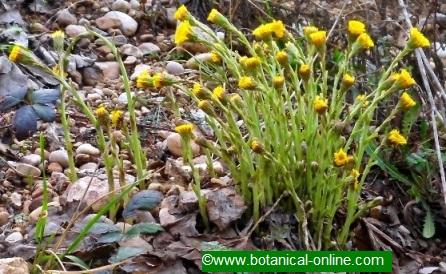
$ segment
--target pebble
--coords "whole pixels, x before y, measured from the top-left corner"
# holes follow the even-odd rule
[[[93,157],[87,154],[78,154],[75,156],[75,160],[76,164],[80,166],[86,163],[93,161]]]
[[[61,165],[61,166],[65,168],[68,167],[68,155],[66,151],[62,149],[58,150],[51,152],[49,156],[49,160],[51,163],[55,162]]]
[[[124,60],[124,64],[127,65],[133,65],[137,62],[137,58],[134,56],[129,56]]]
[[[198,68],[198,67],[201,62],[207,62],[211,60],[211,53],[200,53],[202,54],[198,54],[192,57],[187,61],[185,66],[188,68],[194,69]]]
[[[45,160],[48,160],[49,159],[49,155],[50,153],[46,150],[44,150],[44,156]],[[40,156],[41,152],[40,148],[36,148],[34,152],[34,154],[36,154]]]
[[[128,102],[127,95],[126,93],[121,93],[118,97],[117,99],[120,104],[127,105]]]
[[[60,25],[58,26],[64,27],[72,24],[76,24],[77,22],[77,18],[66,9],[65,9],[58,11],[56,14],[56,22]]]
[[[142,51],[143,55],[147,55],[156,54],[160,52],[161,51],[160,47],[155,44],[150,42],[146,42],[139,45],[138,48]]]
[[[28,263],[21,257],[14,257],[10,258],[4,258],[0,259],[0,273],[19,274],[27,274],[31,272],[29,272]]]
[[[41,173],[40,169],[39,169],[32,165],[24,163],[17,163],[15,168],[20,176],[25,177],[39,177]]]
[[[22,206],[22,195],[16,192],[13,192],[10,196],[11,204],[12,202],[13,206],[17,207],[18,208]]]
[[[66,32],[67,36],[72,37],[78,36],[80,34],[84,32],[86,32],[86,28],[84,26],[80,25],[76,25],[70,24],[72,25],[68,25],[65,29],[65,34]]]
[[[173,61],[169,61],[166,66],[166,68],[167,72],[173,75],[178,75],[184,73],[184,71],[185,71],[183,66],[177,62]]]
[[[128,2],[124,0],[116,0],[112,5],[112,10],[119,11],[125,13],[127,13],[131,8],[131,4]]]
[[[5,210],[2,208],[2,210],[0,210],[0,227],[8,223],[9,219],[9,213]]]
[[[177,133],[172,133],[167,137],[166,142],[167,148],[169,152],[176,156],[182,156],[181,136]],[[191,144],[192,152],[194,156],[198,155],[200,152],[200,146],[197,144],[192,140],[191,139]]]
[[[54,172],[63,172],[63,168],[60,164],[56,162],[53,162],[48,165],[47,169],[50,174]]]
[[[87,96],[87,100],[91,101],[92,102],[93,102],[102,98],[103,97],[99,94],[95,93],[91,94],[88,94]]]
[[[133,45],[129,44],[124,44],[120,49],[121,53],[124,55],[129,56],[133,56],[137,58],[141,58],[143,55],[143,51],[137,47]]]
[[[168,24],[171,26],[176,26],[176,22],[177,24],[175,17],[176,8],[174,7],[167,7],[169,8],[165,8],[166,15]]]
[[[118,79],[120,74],[119,68],[119,64],[117,62],[113,61],[109,61],[105,62],[95,62],[95,66],[96,66],[101,70],[103,75],[105,79],[112,80]]]
[[[32,211],[29,215],[29,220],[31,224],[33,224],[37,222],[41,214],[42,210],[42,206],[40,206]],[[48,212],[53,211],[57,212],[62,210],[62,208],[59,203],[60,202],[49,202],[48,205]]]
[[[23,240],[23,235],[19,232],[17,231],[10,234],[5,238],[5,242],[12,244],[20,242]]]
[[[131,6],[132,9],[136,10],[140,8],[140,1],[138,0],[130,0],[130,2],[129,2]]]
[[[85,172],[87,172],[91,173],[96,171],[98,167],[98,164],[93,162],[88,162],[90,163],[86,163],[81,166],[80,166],[79,170]]]
[[[130,77],[131,80],[135,80],[139,75],[142,71],[146,70],[150,71],[150,66],[145,64],[140,64],[135,67],[134,71]]]
[[[21,162],[34,166],[38,166],[40,164],[41,160],[41,159],[40,155],[34,154],[30,154],[21,158]]]
[[[87,67],[82,70],[82,77],[84,85],[90,86],[94,86],[98,83],[97,82],[101,81],[102,77],[101,73],[99,69],[94,67]]]
[[[100,150],[97,148],[91,145],[92,144],[84,143],[86,144],[81,144],[76,150],[76,154],[85,154],[94,156],[98,156],[100,154]]]
[[[123,34],[129,36],[133,36],[136,32],[138,27],[138,23],[134,19],[128,15],[122,12],[118,11],[111,11],[106,13],[103,17],[96,19],[96,23],[99,28],[103,30],[107,30],[107,29],[119,27]]]

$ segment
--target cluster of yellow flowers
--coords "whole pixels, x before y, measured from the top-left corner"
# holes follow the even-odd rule
[[[163,87],[166,86],[172,85],[175,81],[175,80],[172,76],[162,73],[158,72],[151,76],[148,70],[144,70],[137,76],[136,81],[136,87],[144,89],[145,88],[156,88],[158,89]]]
[[[103,126],[107,127],[111,124],[112,128],[118,128],[118,129],[122,126],[124,113],[122,110],[114,110],[110,113],[103,105],[101,105],[95,110],[95,114],[98,119],[98,122]]]
[[[256,40],[264,40],[268,39],[272,37],[279,39],[281,39],[285,37],[287,32],[283,23],[281,20],[273,20],[273,21],[269,23],[263,24],[256,28],[252,33]]]

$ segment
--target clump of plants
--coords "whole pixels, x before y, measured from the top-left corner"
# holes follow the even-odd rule
[[[214,131],[215,142],[201,139],[195,140],[225,163],[245,200],[251,206],[254,219],[259,218],[261,208],[272,205],[285,190],[288,194],[299,224],[300,238],[304,248],[313,249],[344,248],[349,239],[352,223],[371,207],[379,203],[379,199],[366,202],[361,201],[360,193],[371,167],[377,163],[377,155],[384,147],[394,149],[407,145],[408,138],[390,124],[397,114],[411,109],[417,104],[407,91],[416,83],[407,69],[399,67],[400,61],[418,47],[426,47],[431,44],[417,28],[411,29],[407,44],[386,68],[382,68],[377,82],[365,81],[362,91],[353,101],[346,100],[357,82],[352,59],[374,47],[374,42],[367,32],[365,24],[357,20],[349,21],[347,27],[347,46],[333,68],[327,69],[329,50],[327,46],[327,32],[315,26],[306,26],[295,35],[287,29],[279,19],[261,25],[251,33],[252,41],[215,9],[210,12],[207,20],[230,33],[242,51],[235,50],[232,45],[218,38],[212,29],[195,18],[185,7],[181,6],[174,15],[180,21],[175,34],[175,43],[180,46],[188,42],[205,44],[211,51],[210,59],[200,63],[200,78],[194,83],[173,83],[188,94],[198,107],[207,113],[207,121]],[[399,96],[399,101],[383,121],[374,121],[374,115],[381,103],[394,96]],[[151,86],[156,86],[161,81],[156,77],[149,77]],[[367,155],[365,150],[372,145],[374,149]],[[342,219],[336,214],[342,210]],[[191,138],[189,127],[187,138]]]

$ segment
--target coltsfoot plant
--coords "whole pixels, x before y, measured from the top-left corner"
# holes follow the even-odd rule
[[[211,28],[198,20],[182,5],[176,12],[178,23],[174,41],[179,46],[187,42],[202,43],[211,49],[211,59],[200,63],[200,79],[193,83],[173,83],[189,95],[199,108],[207,114],[207,121],[214,130],[216,142],[200,139],[196,141],[211,151],[227,165],[245,201],[251,205],[254,218],[258,220],[261,208],[270,205],[285,191],[289,192],[299,225],[301,241],[304,248],[315,249],[344,248],[350,237],[351,224],[369,208],[379,203],[379,199],[366,202],[361,202],[360,193],[371,167],[375,165],[377,154],[383,146],[390,146],[396,149],[407,144],[408,139],[389,123],[397,114],[413,107],[416,103],[408,91],[416,82],[405,68],[398,68],[399,62],[416,48],[430,46],[429,40],[417,29],[411,29],[406,46],[387,67],[382,69],[377,82],[363,80],[361,92],[352,100],[347,100],[357,82],[351,59],[375,46],[367,31],[365,24],[356,20],[349,21],[347,27],[348,43],[341,57],[333,67],[327,68],[327,58],[330,54],[327,44],[327,32],[315,26],[306,26],[297,37],[287,30],[282,22],[277,20],[261,25],[252,32],[252,42],[225,17],[215,9],[210,12],[207,20],[236,37],[239,51],[219,38]],[[398,95],[399,101],[383,121],[375,121],[374,115],[381,102]],[[152,86],[159,86],[159,76],[154,76],[150,82]],[[366,148],[373,144],[376,148],[370,155],[365,155]]]

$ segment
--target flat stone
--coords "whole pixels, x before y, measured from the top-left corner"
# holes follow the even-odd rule
[[[18,174],[23,177],[39,177],[41,173],[40,169],[39,169],[32,165],[24,163],[17,163],[15,168],[16,168]]]
[[[173,75],[178,75],[184,73],[185,70],[183,66],[177,62],[171,61],[170,61],[166,64],[166,68],[167,72]]]
[[[128,2],[124,0],[117,0],[113,2],[112,6],[112,10],[119,11],[125,13],[127,13],[131,8],[131,4]]]
[[[40,155],[34,154],[30,154],[21,158],[21,162],[34,166],[38,166],[40,164],[41,160],[41,159]]]
[[[182,156],[182,151],[181,138],[180,134],[176,133],[172,133],[167,137],[166,142],[167,147],[170,153],[171,153],[176,156]],[[194,156],[198,155],[200,151],[200,146],[197,144],[192,140],[191,139],[191,144],[192,152]]]
[[[103,17],[96,19],[96,23],[100,29],[105,30],[112,28],[119,27],[123,34],[129,36],[133,36],[136,32],[138,27],[138,23],[133,18],[126,14],[122,12],[118,11],[111,11],[106,13]]]
[[[72,25],[68,25],[65,29],[65,33],[70,37],[75,37],[87,31],[85,27],[84,26],[71,24]]]
[[[48,165],[47,169],[50,174],[54,172],[63,172],[63,168],[60,164],[56,162],[53,162]]]
[[[6,258],[0,259],[0,274],[30,274],[27,262],[22,258],[20,257],[13,257],[11,258]]]
[[[112,80],[118,79],[120,74],[119,65],[117,62],[113,61],[107,61],[105,62],[95,62],[95,66],[96,66],[101,70],[103,75],[105,79]]]
[[[18,243],[22,241],[23,239],[23,235],[19,232],[17,231],[10,234],[5,238],[5,242],[9,243],[10,244]]]
[[[161,50],[159,46],[155,44],[150,42],[146,42],[139,45],[138,47],[142,52],[144,55],[148,55],[155,54],[159,53]]]
[[[130,44],[124,44],[120,49],[121,53],[124,55],[129,56],[133,56],[137,58],[141,58],[143,55],[143,54],[142,50],[135,46]]]
[[[76,24],[77,23],[77,19],[75,15],[71,14],[68,10],[69,9],[65,9],[58,11],[56,14],[56,22],[60,25],[58,26],[64,27],[72,24]]]
[[[68,167],[68,155],[66,151],[62,149],[58,150],[57,150],[50,153],[49,160],[50,162],[54,162],[58,163],[63,167],[65,168]]]
[[[90,163],[86,163],[79,167],[79,170],[85,172],[89,172],[91,173],[96,171],[98,167],[98,164],[93,162],[88,162]]]
[[[98,156],[100,154],[100,150],[92,145],[87,143],[83,144],[81,144],[76,150],[76,154],[85,154],[94,156]]]

